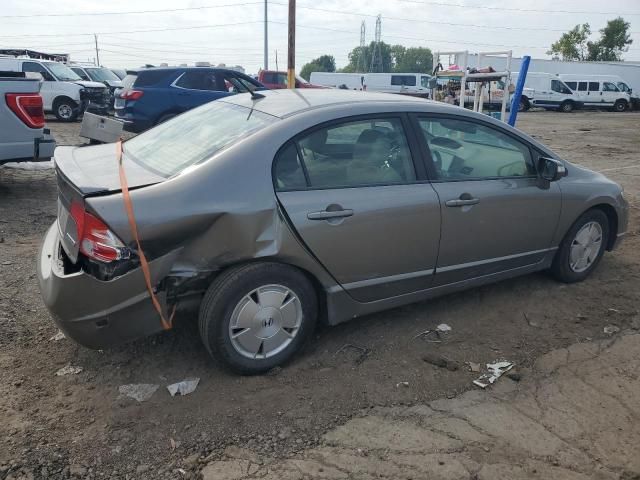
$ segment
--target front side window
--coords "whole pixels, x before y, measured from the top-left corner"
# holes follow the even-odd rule
[[[569,87],[567,88],[569,88],[574,91],[577,89],[577,82],[573,81],[568,81],[564,83]]]
[[[187,71],[176,81],[175,85],[181,88],[195,90],[201,90],[212,91],[219,90],[216,80],[215,75],[208,71],[200,71],[194,70],[192,71]]]
[[[87,81],[91,80],[90,79],[86,73],[80,68],[75,67],[75,68],[72,67],[71,69],[82,79]]]
[[[618,89],[623,92],[630,93],[632,93],[632,91],[628,85],[623,82],[618,82],[617,85]]]
[[[167,177],[177,174],[189,167],[206,161],[220,150],[246,138],[253,133],[278,120],[275,117],[253,110],[216,100],[194,109],[161,124],[131,139],[124,143],[125,157],[129,158],[144,167],[162,176]]]
[[[485,179],[507,177],[524,177],[536,174],[529,149],[525,144],[498,130],[471,121],[448,118],[419,119],[420,127],[431,154],[438,180],[451,181]]]
[[[398,86],[416,86],[416,77],[412,75],[413,76],[405,75],[391,75],[391,85]]]
[[[38,63],[34,62],[24,62],[22,65],[22,72],[29,72],[40,73],[45,81],[55,81],[55,79],[48,70]]]
[[[608,92],[616,92],[620,91],[618,89],[613,83],[609,82],[603,82],[603,91]]]
[[[600,90],[600,86],[599,82],[589,82],[588,85],[588,91],[591,92],[597,92]]]
[[[276,188],[284,189],[299,188],[300,182],[305,179],[306,188],[336,188],[407,183],[415,181],[416,177],[411,155],[401,121],[397,118],[381,118],[345,122],[318,129],[304,136],[297,141],[297,150],[285,149],[276,160],[274,171]]]
[[[428,86],[429,78],[431,77],[425,76],[421,76],[421,86],[424,88],[429,88]]]
[[[563,94],[570,94],[572,93],[570,89],[562,82],[559,80],[552,80],[551,83],[551,89],[555,92]]]
[[[101,82],[110,81],[119,81],[120,79],[114,72],[106,68],[100,67],[90,67],[85,69],[87,73],[93,81]]]

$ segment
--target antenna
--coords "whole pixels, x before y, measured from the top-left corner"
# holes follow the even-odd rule
[[[361,22],[360,39],[360,53],[358,59],[357,68],[356,72],[364,72],[366,68],[366,24],[364,20]]]
[[[383,61],[381,51],[381,15],[379,14],[376,19],[375,36],[374,44],[370,68],[370,72],[383,72]]]

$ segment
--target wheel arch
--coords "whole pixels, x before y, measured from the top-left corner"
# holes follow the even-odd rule
[[[594,210],[601,210],[606,216],[608,220],[609,228],[609,237],[607,240],[606,250],[611,251],[615,245],[618,228],[618,215],[614,207],[609,204],[604,203],[600,203],[591,207],[585,211]]]
[[[59,102],[66,100],[70,101],[73,105],[78,106],[78,102],[73,99],[67,95],[62,94],[64,95],[59,95],[54,98],[52,104],[52,109],[54,109],[58,107]]]

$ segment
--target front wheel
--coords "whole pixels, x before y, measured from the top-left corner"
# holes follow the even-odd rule
[[[209,353],[228,368],[241,374],[257,374],[265,372],[289,360],[300,348],[313,332],[317,317],[317,298],[313,286],[304,274],[296,268],[277,263],[261,262],[231,268],[216,278],[207,291],[200,307],[199,322],[201,337]]]
[[[624,100],[617,100],[614,105],[614,111],[617,112],[623,112],[627,110],[627,102]]]
[[[53,112],[58,120],[64,122],[71,122],[75,121],[78,115],[78,105],[73,100],[64,98],[55,101],[53,108]]]
[[[560,106],[560,111],[564,112],[565,113],[570,113],[574,110],[574,106],[573,102],[569,101],[564,101]]]
[[[604,253],[609,235],[609,224],[607,216],[601,210],[595,209],[586,212],[575,222],[564,238],[557,253],[552,266],[552,272],[557,279],[566,283],[572,283],[584,280],[596,267]]]

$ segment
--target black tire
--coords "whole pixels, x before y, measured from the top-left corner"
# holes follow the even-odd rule
[[[171,114],[166,114],[161,117],[160,118],[156,123],[156,125],[158,125],[167,121],[176,116],[176,114],[170,113]]]
[[[53,108],[53,112],[57,119],[62,122],[72,122],[76,120],[79,113],[78,108],[78,104],[72,99],[65,97],[54,99]]]
[[[613,108],[615,112],[623,112],[627,110],[628,106],[627,102],[624,100],[617,100],[614,104]]]
[[[234,372],[244,375],[250,375],[263,373],[288,361],[304,344],[313,332],[316,324],[318,311],[317,297],[313,286],[304,273],[294,267],[272,262],[260,262],[233,267],[225,271],[214,280],[208,289],[200,306],[199,319],[199,327],[202,340],[212,357]],[[248,358],[240,353],[233,345],[230,332],[230,323],[235,309],[245,297],[259,287],[274,284],[284,286],[296,295],[300,303],[302,314],[302,319],[295,336],[283,350],[263,358]]]
[[[521,98],[520,101],[518,108],[518,112],[522,112],[527,111],[530,109],[530,104],[529,100],[525,97],[523,98]]]
[[[571,113],[574,109],[574,103],[571,101],[567,100],[563,102],[562,102],[559,108],[561,112],[566,113]]]
[[[557,252],[552,265],[551,271],[556,279],[565,283],[573,283],[582,281],[588,277],[592,271],[596,268],[602,257],[606,248],[609,236],[609,222],[605,213],[599,209],[589,210],[579,217],[566,234]],[[573,243],[578,232],[589,222],[597,222],[600,226],[602,234],[600,248],[595,258],[585,271],[578,272],[571,268],[570,261],[570,251]]]

